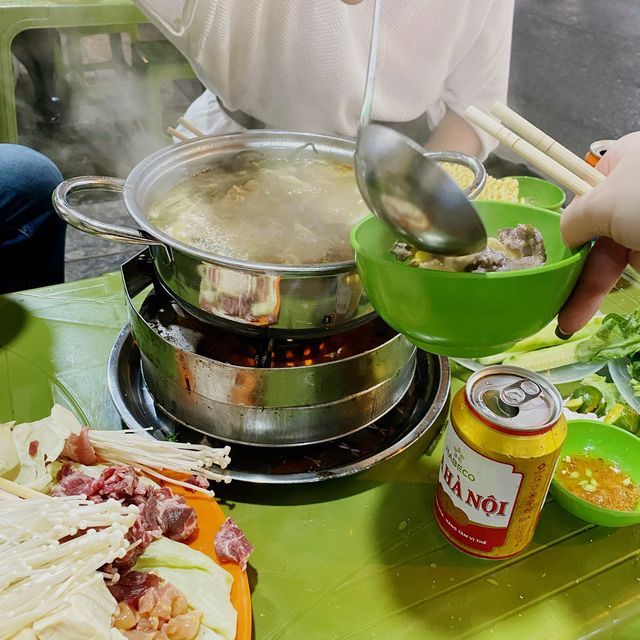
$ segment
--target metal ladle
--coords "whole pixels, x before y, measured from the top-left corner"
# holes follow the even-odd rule
[[[455,182],[428,156],[432,155],[408,137],[386,126],[370,123],[371,107],[374,89],[382,0],[374,0],[374,12],[365,92],[358,129],[354,162],[357,183],[363,199],[374,214],[393,228],[398,235],[417,248],[443,255],[464,255],[482,250],[486,245],[486,231],[476,211]]]

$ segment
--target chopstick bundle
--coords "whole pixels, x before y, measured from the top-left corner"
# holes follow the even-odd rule
[[[592,186],[595,186],[604,180],[605,176],[588,163],[565,147],[501,102],[497,101],[493,105],[490,110],[502,123],[524,139],[528,141],[540,150],[573,172]]]
[[[592,185],[549,156],[529,142],[518,135],[489,115],[475,107],[471,106],[465,110],[465,116],[469,121],[485,131],[537,168],[576,194],[583,195],[591,191]]]

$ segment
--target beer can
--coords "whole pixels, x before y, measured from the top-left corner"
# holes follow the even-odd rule
[[[562,412],[562,399],[556,388],[540,375],[518,367],[498,365],[484,368],[471,375],[465,387],[456,394],[452,403],[450,423],[447,428],[434,508],[436,521],[442,533],[457,548],[471,555],[491,559],[501,559],[511,557],[523,551],[532,539],[567,432],[566,422]]]
[[[613,144],[614,140],[599,140],[592,143],[589,150],[585,156],[586,162],[595,167],[599,161],[606,153],[609,147]]]

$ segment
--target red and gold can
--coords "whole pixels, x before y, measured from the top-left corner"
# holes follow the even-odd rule
[[[615,141],[613,140],[599,140],[592,143],[589,150],[585,156],[585,159],[587,163],[595,167],[598,163],[600,159],[604,156],[609,148]]]
[[[454,398],[451,410],[451,421],[447,428],[434,509],[436,521],[442,533],[457,548],[474,556],[491,559],[502,559],[516,555],[525,549],[532,539],[567,432],[566,422],[562,413],[562,399],[556,388],[540,375],[518,367],[492,366],[475,372]]]

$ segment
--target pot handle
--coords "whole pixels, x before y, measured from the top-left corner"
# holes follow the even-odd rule
[[[450,151],[426,151],[424,155],[436,161],[449,162],[463,165],[472,171],[474,175],[473,181],[464,191],[465,196],[471,200],[475,198],[481,192],[485,185],[487,177],[486,169],[482,163],[474,157],[463,153]]]
[[[76,209],[69,203],[68,198],[74,191],[99,190],[111,192],[122,193],[124,188],[124,181],[116,178],[99,176],[84,176],[69,179],[58,185],[53,194],[53,204],[59,216],[70,225],[83,232],[109,240],[127,243],[147,245],[162,245],[162,242],[149,238],[139,230],[106,223],[90,218]]]

